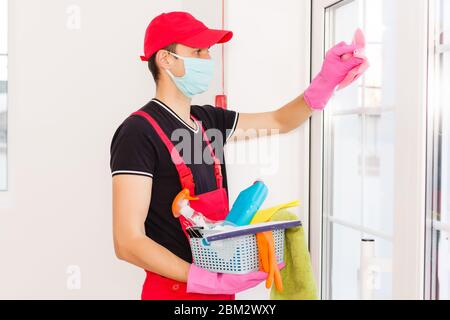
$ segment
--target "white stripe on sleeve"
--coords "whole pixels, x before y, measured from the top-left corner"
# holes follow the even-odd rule
[[[145,172],[136,171],[122,170],[118,170],[120,171],[116,171],[112,172],[112,176],[120,174],[140,175],[147,176],[153,178],[153,175],[149,173]]]
[[[231,130],[230,129],[230,134],[228,136],[226,140],[227,143],[228,141],[234,133],[236,129],[238,121],[239,115],[239,114],[240,113],[236,112],[233,126]]]

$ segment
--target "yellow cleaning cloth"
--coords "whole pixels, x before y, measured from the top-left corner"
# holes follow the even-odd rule
[[[258,211],[253,218],[250,224],[256,224],[270,221],[270,220],[275,213],[283,209],[295,207],[300,206],[300,200],[296,200],[285,204],[278,205],[278,206],[267,209],[261,210]]]
[[[271,288],[271,300],[317,300],[317,291],[312,269],[310,255],[306,244],[304,231],[303,227],[297,227],[295,228],[287,229],[285,235],[285,250],[284,261],[286,265],[281,271],[282,280],[284,289],[282,293],[278,292],[275,288]],[[280,210],[272,216],[271,221],[284,221],[297,220],[298,218],[295,214],[287,210]]]

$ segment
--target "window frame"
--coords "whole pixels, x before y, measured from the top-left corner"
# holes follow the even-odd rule
[[[428,96],[427,115],[428,121],[427,125],[428,129],[427,136],[427,178],[426,221],[426,234],[425,245],[426,249],[425,259],[426,263],[425,270],[425,299],[434,300],[438,299],[437,294],[437,286],[436,281],[438,276],[435,264],[437,256],[435,238],[436,231],[443,231],[450,234],[450,225],[436,220],[434,217],[434,210],[437,203],[437,185],[439,170],[437,151],[440,147],[438,139],[439,133],[439,123],[441,119],[440,107],[436,99],[438,94],[435,89],[439,84],[436,78],[438,72],[437,55],[446,52],[450,52],[450,43],[441,45],[437,40],[437,25],[438,19],[436,16],[439,0],[428,0],[429,7],[428,22],[428,49],[429,53],[428,62]]]

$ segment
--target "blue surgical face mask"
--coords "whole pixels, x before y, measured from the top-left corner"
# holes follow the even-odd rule
[[[213,79],[214,75],[214,61],[211,59],[206,59],[194,58],[182,57],[169,51],[169,53],[180,59],[184,60],[185,74],[183,77],[177,77],[173,75],[170,71],[166,69],[166,70],[169,75],[174,81],[179,90],[185,95],[190,98],[196,95],[203,93],[208,90],[209,86]]]

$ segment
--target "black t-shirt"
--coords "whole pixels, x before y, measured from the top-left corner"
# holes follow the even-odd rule
[[[178,219],[174,218],[171,209],[172,201],[181,190],[181,186],[178,173],[167,148],[148,121],[141,116],[131,115],[118,127],[112,139],[110,164],[112,175],[129,174],[147,176],[153,178],[151,201],[145,224],[146,235],[153,240],[166,248],[179,257],[191,263],[192,256],[189,244],[183,232]],[[217,189],[213,163],[201,129],[197,124],[193,127],[186,123],[168,106],[159,100],[154,99],[139,110],[149,114],[158,124],[172,142],[193,174],[196,194],[206,193]],[[227,183],[225,163],[223,156],[223,146],[235,130],[239,116],[238,112],[207,106],[191,106],[191,115],[200,121],[212,141],[215,152],[222,164],[223,184],[227,189]],[[202,144],[201,150],[204,156],[198,154],[199,147],[195,148],[197,155],[193,152],[195,143]],[[220,133],[224,143],[215,143],[216,134]]]

